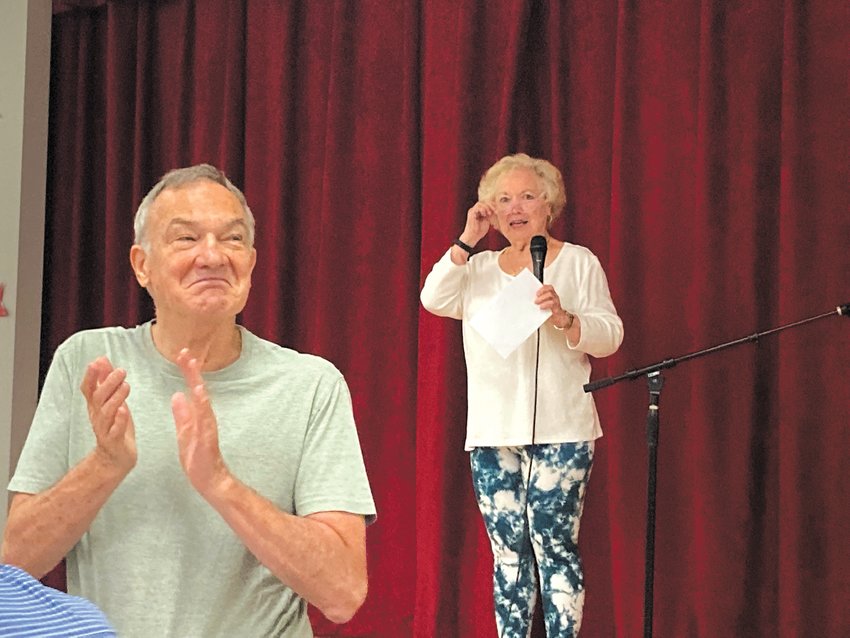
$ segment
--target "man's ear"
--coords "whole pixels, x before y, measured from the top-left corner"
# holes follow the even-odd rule
[[[147,255],[142,247],[137,244],[135,244],[131,247],[129,256],[131,265],[138,283],[144,288],[146,288],[149,281],[149,277],[147,269]]]

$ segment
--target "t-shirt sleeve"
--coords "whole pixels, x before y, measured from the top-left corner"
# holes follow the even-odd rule
[[[69,425],[72,413],[72,403],[75,399],[74,392],[80,380],[72,378],[71,365],[73,359],[74,343],[69,341],[59,347],[50,366],[26,441],[22,451],[13,477],[7,487],[10,492],[36,494],[54,485],[69,471]]]
[[[376,511],[367,476],[354,420],[351,398],[346,382],[337,371],[335,375],[324,375],[317,387],[305,440],[303,453],[295,485],[295,506],[297,515],[302,516],[324,511],[342,511],[365,515],[368,524],[376,519]]]

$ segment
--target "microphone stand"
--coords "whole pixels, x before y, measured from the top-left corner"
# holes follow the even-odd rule
[[[627,371],[619,375],[588,383],[582,387],[587,394],[625,380],[632,380],[646,375],[649,389],[649,409],[647,417],[648,470],[647,493],[647,514],[645,556],[644,625],[644,638],[652,638],[654,573],[657,458],[659,434],[659,405],[661,392],[664,382],[664,377],[661,371],[675,366],[683,362],[727,349],[740,344],[758,341],[762,337],[828,317],[833,315],[850,316],[850,302],[838,306],[835,310],[778,327],[725,343],[677,357],[665,359],[658,363]]]

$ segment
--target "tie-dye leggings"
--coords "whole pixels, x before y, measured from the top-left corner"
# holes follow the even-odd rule
[[[508,638],[522,638],[529,635],[537,591],[536,561],[541,583],[542,602],[548,638],[576,636],[580,628],[584,598],[583,573],[577,545],[584,496],[592,465],[594,441],[514,447],[479,447],[470,452],[474,488],[494,555],[494,602],[499,635]],[[526,483],[532,448],[534,452],[529,488],[526,496]]]

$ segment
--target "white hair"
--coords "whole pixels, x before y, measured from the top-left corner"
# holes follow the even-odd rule
[[[199,181],[209,181],[222,185],[237,198],[243,209],[248,230],[248,240],[249,246],[253,246],[255,234],[255,221],[244,195],[226,176],[222,171],[209,164],[204,163],[189,167],[174,169],[165,174],[151,189],[142,200],[135,215],[134,222],[135,243],[141,246],[148,253],[150,247],[147,235],[147,223],[150,210],[157,197],[166,189],[176,188]]]
[[[551,224],[561,214],[566,204],[566,194],[563,179],[560,170],[545,159],[533,158],[523,152],[501,158],[484,173],[480,181],[478,189],[478,201],[492,201],[496,195],[496,183],[499,177],[510,170],[519,169],[526,169],[535,173],[542,182],[545,197],[550,209],[549,223]]]

